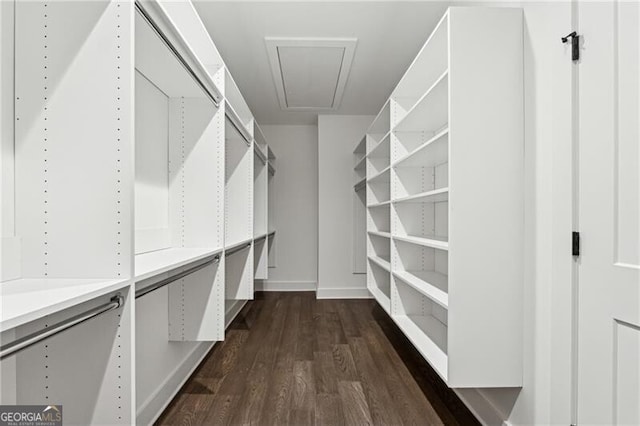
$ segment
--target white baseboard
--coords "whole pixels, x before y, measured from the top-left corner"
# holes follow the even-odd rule
[[[257,280],[255,283],[255,291],[278,292],[307,291],[316,291],[317,285],[316,281],[283,281],[261,280]]]
[[[361,288],[318,288],[316,292],[316,299],[368,299],[373,298],[365,286]]]

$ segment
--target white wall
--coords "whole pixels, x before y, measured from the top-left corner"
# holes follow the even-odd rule
[[[319,208],[318,289],[317,294],[319,298],[335,298],[370,297],[366,285],[366,274],[353,274],[353,249],[352,239],[354,222],[353,217],[353,172],[353,151],[356,145],[363,137],[374,116],[358,116],[318,115],[318,204]]]
[[[571,195],[572,157],[572,67],[569,48],[561,44],[559,37],[573,31],[571,2],[566,1],[551,2],[502,2],[497,5],[509,7],[518,6],[524,8],[525,115],[526,243],[525,264],[526,270],[524,320],[524,385],[522,389],[477,389],[459,390],[460,394],[474,412],[488,424],[498,424],[504,421],[508,424],[571,424],[571,338],[572,296],[570,240],[572,206]],[[487,5],[487,2],[472,2],[473,5]]]
[[[272,178],[272,191],[268,196],[276,198],[269,203],[275,207],[275,211],[270,211],[276,232],[275,241],[276,266],[269,269],[269,279],[264,283],[256,282],[256,290],[263,284],[267,290],[315,290],[317,281],[318,217],[318,131],[316,125],[266,125],[261,127],[276,157],[276,174]]]

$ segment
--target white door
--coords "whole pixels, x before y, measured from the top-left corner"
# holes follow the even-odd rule
[[[579,190],[579,228],[582,239],[582,253],[579,261],[577,419],[579,424],[640,424],[640,148],[640,8],[638,0],[610,1],[600,2],[580,1],[578,5],[579,31],[583,38],[581,63],[578,67]]]

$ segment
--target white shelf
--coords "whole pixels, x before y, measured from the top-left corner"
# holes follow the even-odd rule
[[[383,170],[367,179],[367,182],[372,183],[373,183],[379,180],[383,180],[384,177],[387,176],[387,180],[388,182],[389,178],[391,166],[386,166]]]
[[[407,113],[404,118],[397,123],[393,130],[399,132],[435,131],[443,127],[448,121],[448,71],[445,71],[439,79],[427,91]]]
[[[371,148],[367,155],[368,158],[385,158],[389,157],[389,153],[390,139],[391,132],[389,130],[377,143],[376,145]],[[380,154],[380,150],[383,148],[386,148],[386,156],[385,153]]]
[[[209,248],[170,248],[161,250],[135,255],[135,281],[138,282],[192,263],[218,254],[222,252],[222,248],[213,249]]]
[[[253,241],[255,239],[253,238],[248,238],[240,241],[234,242],[227,244],[225,244],[225,251],[231,250],[240,246],[245,245]]]
[[[393,237],[395,241],[396,240],[427,247],[430,247],[441,250],[445,250],[445,251],[449,249],[449,245],[446,237],[437,237],[433,236],[429,238],[422,237],[394,235]]]
[[[373,231],[368,231],[368,234],[386,238],[390,239],[391,237],[391,233],[387,232]]]
[[[398,326],[446,383],[448,374],[448,356],[441,348],[447,337],[447,331],[445,326],[433,317],[398,315],[394,315],[393,318]],[[439,340],[437,345],[430,335]],[[429,330],[429,335],[423,331],[424,330]]]
[[[437,133],[427,141],[414,150],[394,162],[391,166],[398,167],[433,167],[444,163],[448,161],[448,141],[449,129],[447,127]]]
[[[363,156],[364,157],[366,153],[366,135],[365,135],[356,146],[356,147],[353,152],[353,153],[357,155],[359,154]]]
[[[439,202],[448,201],[448,188],[441,188],[438,189],[421,193],[392,200],[394,204],[395,203],[434,203]]]
[[[389,132],[390,128],[390,100],[388,99],[383,106],[372,122],[368,129],[366,133],[370,135],[379,134],[383,135]]]
[[[380,267],[390,272],[391,272],[391,266],[389,262],[379,257],[375,256],[368,256],[368,259],[379,266]]]
[[[368,208],[375,208],[389,205],[390,203],[391,205],[391,200],[387,200],[387,201],[367,205]]]
[[[364,156],[359,160],[357,161],[355,167],[354,165],[354,170],[360,170],[365,167],[366,163],[366,156]]]
[[[448,292],[447,294],[448,278],[446,275],[433,271],[394,271],[393,275],[402,281],[444,308],[448,308]]]
[[[48,278],[44,279],[34,278],[23,278],[0,283],[1,314],[0,331],[5,331],[80,304],[98,297],[110,294],[129,285],[130,280],[80,279]]]
[[[356,191],[360,191],[360,190],[365,188],[366,186],[366,178],[363,178],[358,181],[358,182],[354,184],[354,190]]]
[[[390,313],[391,306],[390,299],[384,292],[374,285],[368,287],[369,292],[373,295],[375,299],[383,308],[387,313]]]

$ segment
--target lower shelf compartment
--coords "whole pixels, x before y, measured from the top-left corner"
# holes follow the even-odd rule
[[[437,320],[431,317],[402,315],[394,315],[393,318],[397,325],[405,334],[417,349],[442,378],[443,380],[447,381],[448,363],[448,358],[447,354],[436,341],[432,339],[433,335],[446,339],[446,328]],[[441,328],[444,327],[444,332]]]
[[[447,310],[413,287],[400,280],[396,279],[394,283],[397,296],[394,300],[392,317],[414,345],[445,381],[447,380],[448,342],[448,314]]]

